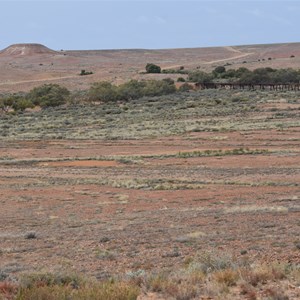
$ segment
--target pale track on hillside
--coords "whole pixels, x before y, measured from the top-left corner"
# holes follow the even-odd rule
[[[243,58],[248,56],[254,54],[253,52],[244,53],[230,46],[226,46],[222,48],[235,53],[238,53],[239,55],[232,57],[221,59],[198,63],[201,64],[208,65],[216,63],[224,62],[232,60],[237,59]],[[172,65],[174,66],[170,66],[163,68],[165,69],[169,69],[178,68],[182,65]],[[183,64],[186,66],[196,65],[194,64],[196,63],[191,63],[187,64]]]
[[[79,76],[75,76],[74,75],[70,76],[66,76],[53,78],[54,77],[49,78],[37,79],[30,80],[18,81],[2,82],[1,81],[0,86],[10,85],[19,84],[28,83],[37,82],[54,81],[62,79],[76,78]]]

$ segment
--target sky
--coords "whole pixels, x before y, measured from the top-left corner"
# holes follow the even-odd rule
[[[142,48],[147,49],[181,48],[260,44],[294,42],[300,42],[300,1],[285,1],[273,0],[257,1],[237,0],[233,1],[221,0],[217,1],[187,0],[176,1],[170,0],[138,0],[134,1],[122,0],[96,0],[92,1],[84,0],[38,0],[34,1],[22,0],[0,0],[0,50],[14,43],[40,43],[55,50],[130,49]]]

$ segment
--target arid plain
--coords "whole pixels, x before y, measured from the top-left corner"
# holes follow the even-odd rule
[[[230,255],[234,262],[248,262],[252,265],[274,264],[300,266],[300,91],[272,91],[202,90],[112,104],[66,106],[52,109],[25,112],[20,115],[0,115],[0,278],[18,278],[21,274],[37,272],[74,272],[102,279],[127,274],[156,274],[164,270],[171,272],[179,270],[204,253],[213,253],[218,257]],[[16,45],[0,52],[0,93],[24,91],[45,83],[58,83],[73,91],[87,89],[92,82],[108,80],[118,84],[130,79],[177,78],[179,74],[143,74],[146,63],[153,62],[165,69],[177,68],[209,70],[221,65],[231,68],[245,67],[300,68],[300,44],[280,44],[213,48],[158,50],[54,51],[39,45]],[[226,290],[222,284],[213,286],[202,281],[203,294],[195,299],[300,299],[299,267],[294,276],[271,279],[253,286],[243,293],[243,285],[238,281]],[[162,288],[146,292],[140,299],[193,299],[180,297]],[[89,76],[78,76],[82,69],[94,72]],[[289,298],[270,298],[274,294]]]

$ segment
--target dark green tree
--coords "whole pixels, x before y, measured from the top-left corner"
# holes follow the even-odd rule
[[[146,66],[146,72],[149,73],[161,73],[161,67],[152,63],[148,63]]]
[[[217,78],[221,76],[221,74],[222,74],[226,72],[226,68],[223,66],[219,66],[215,68],[212,73],[216,79]]]

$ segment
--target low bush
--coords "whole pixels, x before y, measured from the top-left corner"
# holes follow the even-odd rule
[[[83,76],[88,75],[94,74],[92,73],[94,72],[83,70],[82,69],[79,75]]]
[[[35,106],[34,105],[30,99],[26,99],[26,98],[24,95],[20,94],[14,94],[0,99],[0,110],[4,111],[2,112],[7,112],[12,109],[15,111],[23,111],[27,109],[28,108],[32,108]]]

